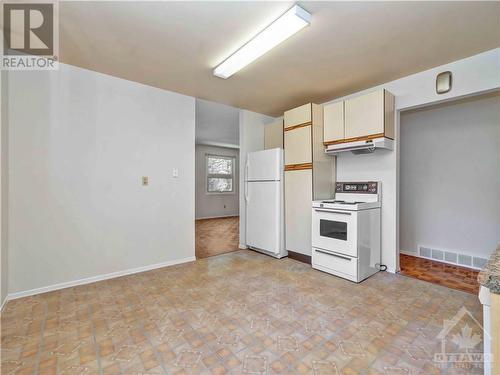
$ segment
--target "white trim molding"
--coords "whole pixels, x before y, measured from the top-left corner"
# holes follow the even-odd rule
[[[239,249],[240,249],[244,250],[248,248],[246,245],[240,244],[239,245]]]
[[[6,301],[35,295],[49,292],[72,287],[78,286],[111,279],[143,272],[175,265],[196,261],[195,257],[184,258],[140,267],[110,273],[86,278],[72,281],[55,284],[39,288],[8,294]]]
[[[235,149],[239,149],[240,147],[239,145],[235,144],[221,142],[209,141],[198,141],[197,140],[196,145],[210,146],[228,148]]]

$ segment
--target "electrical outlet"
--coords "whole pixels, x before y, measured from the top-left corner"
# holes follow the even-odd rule
[[[148,186],[149,184],[149,177],[147,176],[142,176],[142,185],[144,186]]]
[[[174,168],[172,172],[172,177],[174,178],[178,178],[179,176],[179,170],[176,168]]]

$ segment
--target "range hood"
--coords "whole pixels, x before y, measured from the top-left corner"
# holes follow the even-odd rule
[[[350,151],[354,154],[362,154],[373,153],[377,149],[383,149],[394,150],[394,141],[391,139],[383,137],[368,140],[356,141],[344,143],[330,145],[326,147],[325,153],[330,154],[337,154],[343,152]]]

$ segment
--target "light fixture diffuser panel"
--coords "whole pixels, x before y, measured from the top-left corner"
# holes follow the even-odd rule
[[[305,27],[310,24],[311,15],[301,7],[295,5],[253,38],[222,63],[214,69],[213,75],[226,79],[252,62]]]

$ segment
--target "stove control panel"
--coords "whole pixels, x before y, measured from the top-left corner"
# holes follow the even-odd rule
[[[337,182],[336,185],[336,190],[335,188],[336,193],[355,193],[374,194],[378,194],[378,182],[368,181],[370,182]]]

